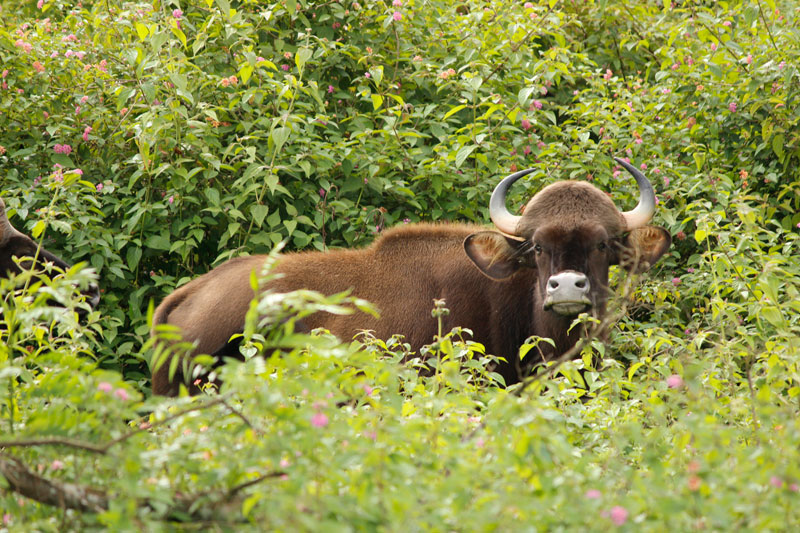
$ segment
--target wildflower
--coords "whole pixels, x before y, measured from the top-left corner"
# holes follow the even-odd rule
[[[588,489],[584,495],[585,499],[597,499],[601,498],[602,495],[600,491],[596,489]]]
[[[74,54],[75,53],[71,50],[67,50],[65,53],[65,57],[68,58],[73,56]]]
[[[320,412],[316,412],[311,419],[311,423],[313,427],[321,428],[327,426],[329,422],[328,418],[325,414]]]
[[[791,485],[790,483],[789,489],[793,492],[798,492],[799,489],[800,491],[800,485],[799,487],[797,483],[792,483]]]
[[[576,96],[578,96],[579,92],[577,89],[573,91],[573,95]]]
[[[646,170],[647,169],[647,165],[646,163],[642,163],[640,166],[641,171],[642,170]]]
[[[423,57],[419,55],[415,55],[413,58],[413,61],[418,62],[422,61]]]
[[[687,120],[687,126],[688,128],[692,128],[696,123],[696,119],[693,117],[689,117]]]
[[[107,72],[107,61],[104,59],[100,61],[100,62],[97,66],[98,69],[104,72]]]
[[[523,152],[525,156],[528,156],[531,152],[532,151],[530,146],[526,146],[523,148]]]
[[[670,180],[671,179],[667,176],[665,176],[664,179],[664,184],[665,186],[669,186]]]
[[[11,514],[7,513],[3,514],[3,524],[4,526],[8,526],[11,522],[12,516],[11,518]]]
[[[61,470],[64,466],[63,462],[59,460],[54,460],[51,464],[51,469],[54,470]]]
[[[769,481],[772,486],[776,488],[782,488],[784,484],[783,480],[776,476],[771,476],[770,481]]]
[[[785,61],[781,61],[778,65],[778,69],[781,70],[785,68],[786,64],[786,62]]]
[[[629,512],[624,507],[620,506],[615,506],[610,510],[609,515],[612,521],[615,525],[620,526],[624,524],[627,520]]]
[[[680,66],[681,65],[677,62],[671,66],[672,71],[673,70],[677,70]]]
[[[403,5],[402,0],[393,0],[392,5],[395,7],[400,7]]]
[[[172,195],[171,194],[167,200],[169,204],[173,204],[174,200],[174,196]]]
[[[673,374],[666,379],[666,383],[668,387],[674,389],[681,388],[684,384],[683,379],[678,374]]]
[[[282,458],[279,463],[279,466],[282,468],[286,468],[290,466],[290,462],[288,459],[284,458]]]
[[[717,49],[717,45],[716,43],[712,43],[710,47],[712,51],[716,51]]]
[[[220,83],[222,87],[228,87],[230,83],[228,78],[224,78],[220,80]]]
[[[76,106],[75,109],[75,113],[76,115],[80,113],[81,109],[81,106]]]
[[[735,102],[731,102],[728,107],[728,108],[731,113],[735,113],[737,110],[737,105]]]
[[[338,22],[334,22],[332,25],[332,27],[334,30],[339,28],[340,26],[341,28],[341,23]]]
[[[81,60],[82,60],[85,55],[85,52],[83,51],[77,51],[75,54],[78,59]]]
[[[410,219],[408,218],[404,218],[403,221],[404,224],[406,224],[410,223]]]
[[[674,286],[678,286],[681,282],[680,278],[676,277],[674,277],[671,281]]]
[[[42,9],[43,9],[44,4],[44,0],[38,0],[37,4],[37,8],[41,10]]]
[[[536,109],[542,109],[542,104],[540,101],[536,100],[534,100],[532,104]]]
[[[120,114],[123,115],[127,114],[128,110],[128,108],[127,107],[123,107],[120,111]]]
[[[643,142],[643,140],[639,137],[634,140],[635,144],[642,144]]]
[[[609,80],[613,75],[613,73],[611,69],[607,69],[605,75],[603,76],[605,80]]]
[[[668,94],[672,91],[668,88],[663,88],[662,90],[662,94]]]
[[[2,79],[4,79],[8,76],[9,72],[9,70],[8,69],[4,69],[2,72]]]
[[[537,143],[537,148],[540,149],[540,150],[545,148],[546,147],[546,143],[545,143],[541,140],[540,139]]]
[[[113,388],[112,384],[107,382],[102,382],[98,384],[97,389],[101,391],[102,392],[106,392],[106,393],[110,392]]]
[[[4,146],[0,145],[0,155],[4,155],[6,152],[6,148]]]
[[[729,27],[731,26],[731,22],[729,21],[724,21],[722,26]]]
[[[530,9],[533,8],[533,4],[531,2],[527,2],[524,4],[524,8],[526,9]]]
[[[696,475],[691,475],[688,480],[687,484],[690,491],[698,491],[702,484],[701,478]]]
[[[676,235],[676,238],[679,240],[684,240],[686,237],[686,235],[684,231],[680,230]]]
[[[96,186],[96,190],[99,192],[101,192],[103,188],[103,183],[97,183]]]
[[[748,54],[745,59],[746,64],[750,65],[751,64],[752,64],[753,59],[752,54]]]
[[[393,18],[393,20],[398,21],[402,20],[402,13],[399,11],[395,11],[392,16]]]
[[[696,270],[692,267],[688,267],[687,270],[688,273],[694,273],[695,271]]]
[[[521,123],[521,127],[525,130],[527,131],[528,130],[532,127],[530,121],[526,119],[522,119]]]
[[[695,473],[699,471],[701,466],[699,462],[695,460],[691,460],[687,465],[687,471],[691,473]]]
[[[370,386],[366,384],[363,384],[362,386],[367,396],[371,396],[373,391],[374,391],[373,387]],[[404,219],[404,221],[408,220],[409,219]]]
[[[182,10],[178,9],[174,9],[172,13],[172,14],[175,19],[179,19],[182,18],[183,14]]]
[[[119,388],[115,390],[114,395],[118,398],[124,401],[126,401],[130,398],[126,390],[121,388]]]
[[[44,72],[45,68],[39,61],[34,61],[32,65],[34,69],[38,72]]]

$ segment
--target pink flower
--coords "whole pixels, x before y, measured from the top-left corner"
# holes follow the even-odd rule
[[[6,513],[4,514],[3,515],[3,524],[4,526],[8,526],[11,522],[12,518],[11,514],[7,513]]]
[[[546,147],[546,143],[542,142],[544,141],[539,140],[537,143],[537,148],[541,149],[540,150]]]
[[[731,102],[728,107],[728,108],[731,113],[735,113],[737,110],[737,105],[735,102]]]
[[[524,8],[526,9],[530,9],[533,8],[533,4],[531,2],[527,2],[524,4]]]
[[[753,59],[752,54],[748,54],[746,58],[745,57],[745,61],[748,65],[752,64]]]
[[[91,133],[92,129],[90,126],[86,126],[82,135],[83,140],[86,142],[90,141],[89,140],[89,134]]]
[[[96,190],[99,192],[101,192],[103,188],[103,184],[101,183],[97,183],[96,186]]]
[[[113,388],[112,384],[107,382],[102,382],[98,384],[97,389],[101,391],[101,392],[110,393]]]
[[[729,27],[731,26],[731,22],[729,21],[724,21],[722,26]]]
[[[692,128],[696,123],[696,119],[693,117],[689,117],[687,120],[687,126],[688,128]]]
[[[542,103],[539,101],[538,100],[534,100],[532,104],[536,109],[541,109],[542,107]]]
[[[282,70],[287,71],[291,68],[289,66],[288,64],[284,64],[282,65],[281,66]]]
[[[674,277],[671,281],[674,286],[678,286],[681,282],[680,278],[676,277]]]
[[[642,144],[643,142],[644,141],[640,138],[637,138],[634,140],[635,144]]]
[[[172,13],[173,17],[176,19],[180,19],[183,15],[183,14],[182,10],[178,9],[174,9]]]
[[[8,76],[9,72],[9,70],[8,69],[4,69],[2,72],[2,78],[4,79]]]
[[[51,469],[54,470],[59,470],[63,469],[64,465],[62,461],[58,460],[54,460],[51,464]]]
[[[530,154],[532,150],[530,146],[526,146],[523,148],[523,152],[525,156],[529,155]]]
[[[85,104],[88,100],[90,98],[86,95],[85,94],[82,98],[81,96],[80,102],[81,104]]]
[[[32,65],[35,70],[40,73],[45,71],[45,67],[38,61],[34,61]]]
[[[327,426],[329,422],[328,417],[324,413],[318,412],[312,416],[311,421],[312,426],[320,428]]]
[[[130,398],[126,390],[121,388],[119,388],[114,391],[114,395],[118,398],[124,401],[126,401]]]
[[[120,111],[120,114],[123,115],[127,114],[128,110],[128,108],[127,107],[123,107]]]
[[[79,114],[81,110],[81,106],[76,106],[75,110],[75,114]]]
[[[367,71],[364,75],[367,79],[371,78],[371,74],[368,72]]]
[[[402,0],[393,0],[392,5],[395,7],[400,7],[403,5]]]
[[[402,20],[403,17],[401,12],[397,11],[395,11],[392,16],[395,21],[399,21]]]
[[[783,480],[776,476],[771,476],[770,481],[769,481],[772,486],[776,488],[782,488],[784,484]]]
[[[366,384],[363,384],[362,386],[367,396],[371,396],[374,390],[373,387],[370,386]],[[408,220],[409,219],[404,219],[404,222]]]
[[[529,130],[532,127],[530,122],[526,119],[522,119],[521,123],[521,127],[525,130]]]
[[[97,67],[100,70],[104,72],[108,71],[107,70],[107,62],[104,58],[103,60],[101,60]]]
[[[674,389],[681,388],[684,384],[683,379],[677,374],[673,374],[666,379],[666,383],[668,387]]]
[[[333,93],[335,89],[334,86],[330,85],[329,84],[327,91],[329,94]]]
[[[73,56],[74,54],[75,53],[71,50],[67,50],[65,53],[65,57],[67,57],[68,58]]]
[[[672,91],[668,88],[663,88],[662,90],[662,94],[668,94]]]
[[[282,468],[286,468],[291,465],[287,458],[282,458],[279,463],[279,466]]]
[[[779,67],[777,68],[781,70],[785,68],[786,64],[786,62],[785,61],[781,61],[778,66]]]
[[[55,58],[59,56],[59,53],[56,51],[55,51],[51,53],[50,58]]]
[[[646,163],[642,163],[640,166],[641,171],[642,170],[646,170],[647,169],[647,165]]]
[[[174,200],[174,196],[172,195],[170,195],[167,201],[168,201],[169,204],[173,204]]]
[[[605,80],[609,80],[613,75],[613,73],[611,69],[607,69],[606,72],[603,77],[604,77]]]
[[[37,8],[41,10],[43,8],[44,4],[44,0],[38,0],[37,4]]]
[[[596,489],[588,489],[584,495],[586,499],[597,499],[601,498],[602,495],[600,491]]]
[[[74,169],[72,172],[80,176],[84,175],[82,169],[76,168],[78,169]]]
[[[716,51],[717,49],[717,45],[716,43],[712,43],[710,47],[712,51]]]
[[[82,60],[86,53],[83,51],[77,51],[75,54],[78,59],[81,60]]]
[[[629,512],[624,507],[620,506],[615,506],[610,510],[609,515],[610,518],[615,525],[620,526],[624,524],[627,520]]]

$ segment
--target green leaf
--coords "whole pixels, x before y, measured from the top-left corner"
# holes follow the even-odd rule
[[[785,138],[783,134],[778,134],[773,137],[772,142],[772,147],[773,151],[777,156],[780,161],[783,161],[784,157],[784,148]]]
[[[299,49],[295,55],[295,63],[299,71],[302,72],[305,65],[312,55],[313,51],[309,48],[304,47]]]
[[[707,231],[701,229],[697,229],[694,233],[694,237],[696,241],[696,242],[700,243],[704,242],[708,235]]]
[[[445,120],[454,114],[463,109],[467,107],[466,105],[462,104],[463,105],[458,105],[452,108],[444,115],[443,120]]]
[[[457,153],[455,159],[455,165],[458,169],[469,156],[477,147],[477,145],[468,145],[461,148]]]
[[[147,37],[149,33],[149,31],[147,27],[143,24],[139,22],[136,22],[134,26],[135,28],[140,41],[144,41]]]
[[[373,93],[372,95],[371,93],[371,98],[374,110],[377,110],[382,106],[384,99],[381,95]]]
[[[274,144],[275,148],[274,147],[275,152],[279,152],[284,144],[288,139],[290,135],[291,131],[288,127],[276,127],[270,136]]]
[[[253,218],[255,225],[260,228],[262,226],[263,222],[269,211],[269,207],[265,205],[253,204],[250,208],[250,212]]]

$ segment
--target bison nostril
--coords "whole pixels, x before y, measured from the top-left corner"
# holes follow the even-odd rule
[[[581,279],[575,282],[575,286],[579,288],[585,288],[586,286],[586,281],[585,279]]]
[[[548,284],[551,289],[555,289],[558,288],[559,284],[556,280],[552,279],[550,279]]]

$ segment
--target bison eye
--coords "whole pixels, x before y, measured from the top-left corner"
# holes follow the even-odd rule
[[[605,250],[607,246],[605,242],[601,242],[597,245],[597,249],[601,251]]]
[[[542,246],[541,245],[537,243],[538,244],[534,244],[533,249],[536,254],[541,254],[543,250]]]

